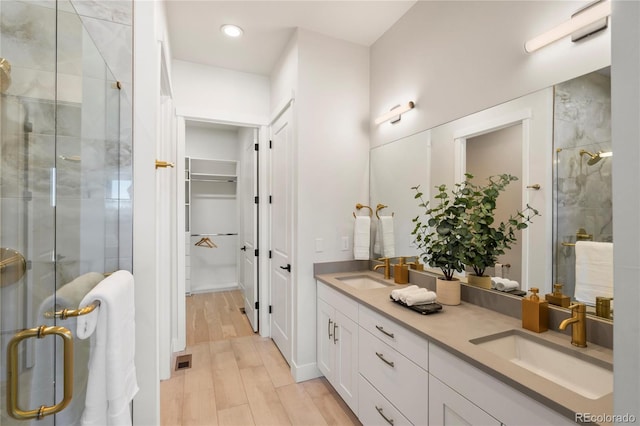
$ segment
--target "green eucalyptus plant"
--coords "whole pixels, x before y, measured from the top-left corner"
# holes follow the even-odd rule
[[[495,223],[495,211],[499,195],[505,190],[509,183],[519,179],[515,176],[504,174],[489,177],[487,184],[480,186],[472,183],[472,175],[466,174],[465,188],[471,192],[466,197],[467,206],[466,217],[468,224],[468,230],[472,237],[465,255],[464,263],[472,268],[476,276],[483,276],[487,267],[493,267],[500,256],[510,249],[517,240],[516,231],[523,230],[532,222],[532,218],[540,215],[537,210],[528,205],[523,210],[511,215],[506,222]]]
[[[466,253],[470,246],[470,233],[468,227],[466,208],[471,200],[467,198],[472,192],[466,187],[466,181],[456,185],[449,195],[446,185],[437,185],[438,192],[434,199],[440,202],[435,206],[430,208],[429,201],[423,200],[423,194],[418,186],[410,188],[416,192],[414,199],[419,200],[419,206],[424,209],[424,214],[416,216],[412,221],[416,224],[411,234],[414,235],[414,242],[420,251],[423,261],[433,267],[440,268],[446,280],[452,281],[454,272],[463,272],[465,265]]]
[[[414,198],[419,200],[419,205],[425,212],[413,219],[415,226],[411,234],[424,262],[434,267],[440,268],[446,280],[453,280],[453,272],[463,272],[466,266],[472,267],[476,275],[483,276],[486,268],[495,264],[499,256],[505,253],[517,240],[516,231],[526,228],[534,216],[539,215],[538,211],[527,205],[523,211],[518,211],[509,217],[508,221],[495,224],[495,212],[497,198],[510,182],[518,179],[514,176],[505,174],[489,177],[487,185],[479,186],[472,182],[473,175],[467,174],[464,182],[458,184],[449,192],[445,184],[437,186],[438,193],[433,198],[439,202],[433,207],[424,198],[419,186],[411,187],[416,193]]]

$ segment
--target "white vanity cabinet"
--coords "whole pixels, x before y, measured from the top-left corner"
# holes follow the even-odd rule
[[[359,309],[360,334],[359,339],[359,367],[362,378],[371,384],[380,396],[365,407],[366,402],[361,398],[360,412],[378,412],[380,421],[384,417],[377,409],[387,401],[396,408],[399,414],[415,425],[428,424],[428,408],[426,403],[428,396],[428,376],[427,372],[428,348],[428,341],[383,316],[361,305]],[[367,423],[361,418],[362,423]]]
[[[436,378],[430,374],[429,379],[429,425],[453,426],[468,425],[500,426],[501,422],[491,416],[479,407],[459,394]]]
[[[357,323],[358,303],[319,282],[317,288],[318,301],[317,306],[317,363],[320,370],[338,393],[356,415],[358,414],[358,327]]]

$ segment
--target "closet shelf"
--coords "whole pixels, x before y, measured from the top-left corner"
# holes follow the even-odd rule
[[[219,182],[217,183],[224,182],[233,183],[237,182],[237,176],[233,175],[214,174],[200,173],[193,173],[192,171],[190,178],[191,181],[214,182]]]

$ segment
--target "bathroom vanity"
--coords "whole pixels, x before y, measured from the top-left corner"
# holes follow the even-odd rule
[[[595,415],[611,414],[613,410],[613,394],[611,368],[614,353],[609,349],[591,344],[585,349],[572,348],[568,336],[553,331],[537,334],[522,329],[518,319],[464,302],[458,306],[446,306],[441,313],[422,315],[392,302],[388,297],[395,284],[370,271],[317,274],[317,344],[319,368],[363,424],[384,424],[445,425],[449,424],[510,425],[574,424],[577,415],[588,413]],[[534,355],[534,360],[522,360],[522,365],[508,353],[509,347],[523,342],[530,345],[525,351]],[[560,377],[569,368],[583,369],[585,374],[570,373],[569,379]],[[541,364],[538,373],[530,370],[537,357]],[[572,381],[575,374],[577,383],[563,383],[562,379]]]

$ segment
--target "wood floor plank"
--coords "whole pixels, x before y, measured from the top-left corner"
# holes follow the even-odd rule
[[[225,352],[212,353],[212,364],[213,380],[216,393],[216,404],[219,411],[231,407],[248,403],[242,380],[235,358],[233,351],[223,351]]]
[[[355,415],[328,382],[325,378],[318,378],[304,382],[300,384],[310,396],[324,418],[329,425],[338,426],[342,426],[351,425],[356,426],[361,424]]]
[[[161,420],[161,426],[173,426],[182,424],[183,403],[184,389],[184,377],[183,373],[178,375],[174,375],[170,380],[161,381],[160,386],[160,392],[161,396],[160,400]]]
[[[219,426],[246,426],[255,425],[254,420],[250,409],[248,404],[244,404],[244,405],[232,407],[222,410],[218,410]]]
[[[262,366],[262,360],[259,353],[254,344],[254,340],[249,336],[231,339],[231,344],[236,360],[239,369],[258,366]]]
[[[267,370],[271,378],[273,383],[276,388],[290,384],[294,382],[288,365],[273,342],[270,338],[263,338],[257,337],[254,343]]]
[[[185,393],[183,403],[182,426],[214,426],[218,425],[217,412],[215,398],[215,393],[212,389],[207,391],[191,392]]]
[[[270,426],[275,425],[282,426],[291,425],[288,415],[282,404],[265,367],[261,365],[254,367],[241,369],[241,374],[244,386],[253,416],[256,425]]]
[[[293,425],[312,425],[317,426],[328,425],[312,398],[306,392],[303,387],[296,384],[289,384],[278,388],[276,390],[281,401]]]

